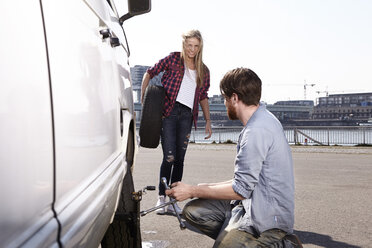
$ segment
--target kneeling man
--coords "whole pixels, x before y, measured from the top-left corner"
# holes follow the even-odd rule
[[[294,184],[293,167],[291,151],[283,131],[281,123],[266,109],[265,104],[260,103],[261,93],[261,80],[252,70],[244,68],[238,68],[228,72],[220,82],[220,90],[225,99],[225,103],[229,118],[233,120],[239,119],[244,126],[240,134],[237,146],[234,175],[233,179],[225,182],[191,185],[180,182],[173,183],[171,189],[166,191],[167,195],[174,197],[178,202],[191,198],[198,198],[188,202],[183,210],[184,218],[192,225],[208,236],[216,240],[214,246],[230,248],[239,247],[282,247],[284,236],[293,232],[294,216]]]

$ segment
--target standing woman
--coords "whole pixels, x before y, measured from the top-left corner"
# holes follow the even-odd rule
[[[201,34],[198,30],[192,30],[182,35],[183,41],[182,52],[174,52],[162,59],[152,67],[148,69],[143,78],[141,92],[143,102],[143,96],[151,78],[164,71],[161,81],[165,90],[165,94],[162,124],[161,139],[163,154],[163,159],[160,170],[160,178],[165,177],[170,183],[181,181],[183,173],[184,159],[190,136],[192,124],[196,127],[199,107],[200,103],[206,122],[205,131],[207,136],[204,139],[210,138],[212,133],[211,126],[208,99],[208,92],[210,84],[210,76],[208,68],[202,61],[203,41]],[[156,206],[165,203],[165,188],[159,180],[159,197]],[[182,211],[175,203],[176,209],[169,205],[167,211],[173,214],[175,210],[181,215]],[[157,214],[165,214],[165,207],[157,210]]]

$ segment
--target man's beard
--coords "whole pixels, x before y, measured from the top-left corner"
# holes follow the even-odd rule
[[[227,108],[227,114],[230,120],[238,120],[237,114],[235,108],[232,107],[234,106],[228,105]]]

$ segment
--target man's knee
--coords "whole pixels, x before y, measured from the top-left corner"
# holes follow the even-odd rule
[[[199,207],[197,205],[196,207],[195,201],[197,200],[193,200],[191,201],[190,201],[184,206],[183,211],[182,213],[185,220],[189,222],[193,222],[194,219],[195,221],[195,216],[197,211]]]
[[[187,203],[183,209],[183,216],[186,221],[191,225],[197,229],[202,233],[212,238],[212,239],[216,239],[221,228],[222,223],[218,221],[217,222],[215,217],[211,214],[214,210],[209,209],[207,203],[208,205],[208,200],[202,199],[196,199]]]
[[[218,214],[214,209],[207,207],[211,205],[209,205],[209,200],[203,199],[195,199],[188,202],[183,209],[183,215],[184,219],[192,225],[209,225],[208,223],[215,221],[215,219],[214,215]]]

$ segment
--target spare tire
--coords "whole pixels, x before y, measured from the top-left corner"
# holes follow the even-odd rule
[[[161,132],[162,124],[162,115],[164,103],[165,93],[164,88],[160,86],[154,85],[149,85],[146,89],[143,102],[142,109],[141,119],[139,132],[140,140],[140,146],[147,148],[156,148],[159,144]]]

